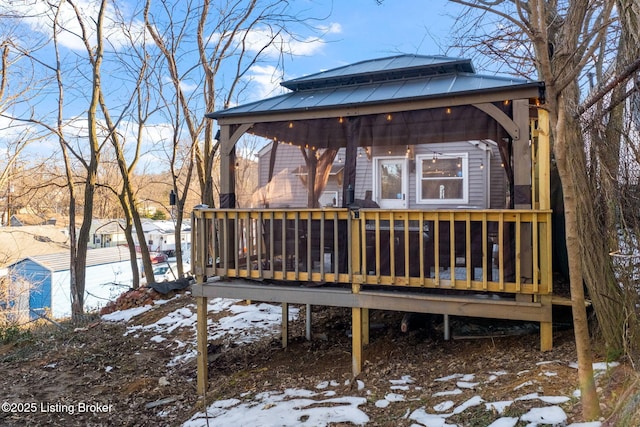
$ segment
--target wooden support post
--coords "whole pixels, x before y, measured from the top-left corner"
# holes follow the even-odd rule
[[[370,333],[369,312],[369,308],[363,308],[362,311],[362,337],[363,345],[369,345]]]
[[[540,225],[539,230],[540,235],[539,242],[541,255],[540,258],[540,275],[541,283],[548,288],[544,289],[548,294],[540,296],[540,301],[548,311],[549,322],[540,322],[540,343],[541,351],[548,351],[552,349],[553,345],[553,336],[552,309],[553,275],[551,261],[552,254],[551,231],[551,219],[549,214],[547,223]],[[548,113],[545,109],[538,109],[538,161],[539,203],[540,209],[551,210],[550,197],[550,166],[551,158],[550,135],[550,125]]]
[[[449,341],[450,339],[450,326],[449,317],[448,313],[443,315],[444,319],[444,326],[443,324],[444,332],[444,339],[445,341]]]
[[[546,110],[538,108],[538,153],[537,157],[538,161],[538,180],[540,209],[551,209],[550,200],[550,166],[551,158],[550,135],[550,129],[549,116]]]
[[[531,148],[529,138],[529,129],[530,125],[528,100],[513,100],[513,119],[516,126],[519,130],[519,138],[513,140],[514,183],[515,199],[514,205],[515,209],[531,209],[535,197],[532,193],[532,161]],[[531,224],[522,222],[519,226],[520,230],[515,231],[520,234],[520,246],[515,250],[520,252],[520,258],[515,260],[520,267],[520,277],[516,278],[517,282],[521,283],[521,278],[525,278],[524,283],[531,283],[533,276],[532,252],[531,229]]]
[[[311,329],[312,315],[311,311],[312,307],[311,304],[306,304],[306,323],[305,321],[306,329],[306,338],[309,342],[311,339]]]
[[[352,373],[354,378],[362,372],[362,355],[363,351],[362,349],[363,345],[362,340],[362,308],[352,307]]]
[[[289,304],[283,301],[282,306],[282,315],[281,328],[282,344],[282,348],[287,348],[288,344],[288,336],[289,338],[288,329],[288,322],[289,308]]]
[[[197,337],[197,391],[200,396],[204,396],[208,387],[208,341],[207,318],[207,297],[196,297],[197,311],[196,333]]]
[[[543,309],[547,311],[549,320],[548,322],[540,322],[540,350],[544,352],[552,350],[553,346],[553,324],[551,320],[552,316],[552,298],[550,295],[540,296],[540,302],[542,303]]]

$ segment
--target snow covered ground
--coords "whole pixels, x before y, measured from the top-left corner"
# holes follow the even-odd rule
[[[372,396],[366,384],[358,379],[355,387],[346,387],[334,379],[328,378],[316,385],[313,390],[291,388],[242,394],[233,398],[216,401],[184,423],[183,427],[228,426],[325,426],[331,423],[351,423],[355,425],[366,425],[370,419],[366,412],[367,398],[360,396],[340,395],[340,391],[357,389],[361,395]],[[464,389],[486,389],[507,371],[488,372],[462,373],[436,379],[442,390],[432,393],[434,404],[407,411],[403,417],[415,426],[437,427],[456,426],[446,421],[449,417],[480,406],[486,410],[501,414],[512,404],[520,400],[536,401],[535,407],[517,418],[505,416],[493,422],[489,427],[512,427],[524,422],[528,427],[545,426],[567,426],[567,416],[560,404],[579,397],[579,391],[575,391],[573,396],[551,396],[518,391],[526,386],[526,382],[513,387],[513,399],[497,402],[484,399],[480,394],[462,399]],[[267,336],[278,336],[280,329],[281,307],[263,303],[246,305],[234,300],[213,299],[209,301],[209,311],[226,314],[217,322],[209,324],[209,338],[232,340],[237,343],[250,343]],[[176,354],[170,364],[180,364],[196,357],[195,344],[196,305],[190,304],[170,313],[152,324],[141,326],[128,326],[126,334],[138,334],[144,330],[153,332],[152,340],[158,342],[167,341]],[[409,373],[389,382],[388,394],[374,403],[377,408],[384,408],[413,399],[424,388]],[[146,306],[103,315],[103,320],[126,322],[154,307]],[[186,343],[177,341],[170,334],[179,328],[186,328],[193,331]],[[545,376],[554,377],[556,361],[540,362]],[[600,427],[600,422],[569,424],[569,427]],[[602,372],[613,365],[594,364],[595,372]],[[290,321],[298,317],[298,309],[290,307]],[[156,304],[167,303],[159,300]]]

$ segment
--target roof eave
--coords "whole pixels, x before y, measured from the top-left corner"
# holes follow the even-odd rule
[[[479,89],[450,93],[389,100],[349,103],[325,106],[233,113],[232,109],[213,112],[204,114],[206,118],[217,120],[219,124],[229,124],[252,123],[266,121],[276,121],[292,119],[316,118],[334,116],[355,116],[375,113],[377,108],[389,112],[396,112],[405,110],[435,108],[460,105],[466,105],[478,102],[494,102],[506,99],[540,98],[544,104],[545,84],[541,81],[533,81],[516,85]],[[492,100],[491,94],[500,94],[509,95],[509,97],[497,97]],[[327,111],[333,114],[326,115]]]

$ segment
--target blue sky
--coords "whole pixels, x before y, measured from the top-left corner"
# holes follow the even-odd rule
[[[400,53],[410,53],[426,55],[456,55],[448,49],[451,30],[454,20],[451,16],[459,7],[444,0],[386,0],[379,6],[375,0],[309,0],[293,2],[295,6],[310,10],[314,16],[321,16],[331,13],[323,24],[333,29],[323,36],[323,42],[312,53],[302,54],[289,59],[285,67],[285,78],[289,79],[369,59],[396,55]]]
[[[379,6],[374,0],[337,1],[333,2],[333,9],[329,21],[340,25],[341,33],[327,35],[327,42],[320,53],[312,58],[301,58],[296,63],[296,69],[304,66],[311,72],[325,68],[331,68],[367,59],[392,55],[399,53],[434,54],[445,54],[446,48],[438,45],[445,45],[453,20],[446,16],[447,11],[454,10],[454,5],[442,0],[387,0]],[[332,1],[314,2],[322,5],[328,10]]]
[[[252,85],[237,101],[244,103],[277,94],[283,90],[279,85],[283,78],[290,79],[364,60],[404,53],[458,55],[453,51],[447,51],[453,18],[458,7],[444,0],[386,0],[380,5],[374,0],[297,0],[290,3],[305,15],[326,18],[313,23],[326,31],[312,43],[298,43],[288,39],[283,41],[291,44],[293,52],[285,57],[284,73],[273,71],[278,62],[276,56],[266,56],[250,73]],[[27,17],[19,21],[3,19],[0,36],[10,34],[21,44],[25,46],[51,36],[50,20],[47,16],[45,3],[38,0],[21,0],[12,2],[0,1],[0,16],[13,12]],[[69,87],[66,99],[76,99],[65,107],[66,119],[78,136],[86,133],[84,113],[90,81]],[[110,70],[105,60],[103,84],[113,112],[117,112],[117,105],[129,95],[117,91],[127,91],[126,80],[121,78],[118,69]],[[78,58],[87,54],[79,38],[65,34],[61,39],[64,62],[72,73],[77,71]],[[141,14],[134,12],[134,0],[119,0],[114,3],[130,26],[132,32],[142,34],[144,27]],[[169,135],[171,126],[159,116],[153,122],[155,126],[146,129],[148,139],[157,147],[159,141],[172,139]],[[105,30],[113,51],[125,50],[126,41],[118,25]],[[193,94],[195,104],[200,104],[203,98],[196,86],[197,73],[183,79],[183,88]],[[75,0],[88,18],[96,16],[99,0]],[[55,98],[48,97],[32,102],[41,110],[46,109],[51,118],[55,118]],[[19,138],[19,129],[12,133],[8,119],[0,117],[0,135],[14,139]],[[299,24],[295,29],[298,39],[306,40],[318,35]],[[72,31],[80,32],[71,9],[66,9],[65,24]],[[38,143],[38,151],[57,149],[57,141],[49,140]],[[48,46],[35,52],[50,62],[53,53]],[[264,34],[256,30],[252,37],[258,47],[264,40]],[[121,132],[132,137],[136,127],[127,122],[128,127]],[[184,69],[199,69],[189,64],[186,56],[186,61],[177,64]],[[77,78],[86,79],[91,73],[80,70]],[[30,111],[22,105],[22,113],[14,107],[13,114],[20,115]],[[49,89],[38,94],[56,94],[52,84]],[[216,77],[216,86],[223,87],[225,83],[222,78]],[[114,21],[118,19],[115,10],[111,10],[109,18]],[[182,0],[175,0],[178,9],[183,8]],[[116,80],[109,80],[109,72],[115,73]],[[178,10],[172,19],[180,19]],[[157,7],[160,0],[151,3]],[[156,152],[150,156],[163,156]],[[13,27],[18,21],[23,25]],[[110,64],[119,64],[117,59]]]

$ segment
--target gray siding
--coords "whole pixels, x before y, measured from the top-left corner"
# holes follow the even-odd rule
[[[414,147],[409,159],[408,200],[408,208],[413,209],[492,208],[500,209],[505,207],[506,176],[497,147],[494,143],[461,142],[418,145]],[[448,203],[438,204],[417,202],[417,186],[418,156],[423,155],[431,155],[435,152],[444,155],[454,153],[468,153],[468,203]],[[280,143],[277,153],[274,174],[279,181],[271,191],[278,193],[269,203],[269,207],[307,207],[307,191],[299,177],[292,173],[297,168],[305,164],[298,147]],[[359,147],[356,161],[356,184],[354,190],[356,199],[363,199],[367,191],[374,189],[373,176],[374,161],[375,157],[407,156],[406,146],[397,146],[391,147],[379,146],[370,148]],[[270,149],[268,146],[259,153],[259,184],[262,189],[267,188],[268,169]],[[338,193],[338,207],[342,202],[342,176],[331,175],[325,191],[328,201],[330,194]],[[340,149],[333,165],[344,164],[344,149]],[[254,207],[264,207],[258,194],[254,198]],[[292,189],[287,196],[283,195],[283,188]]]

